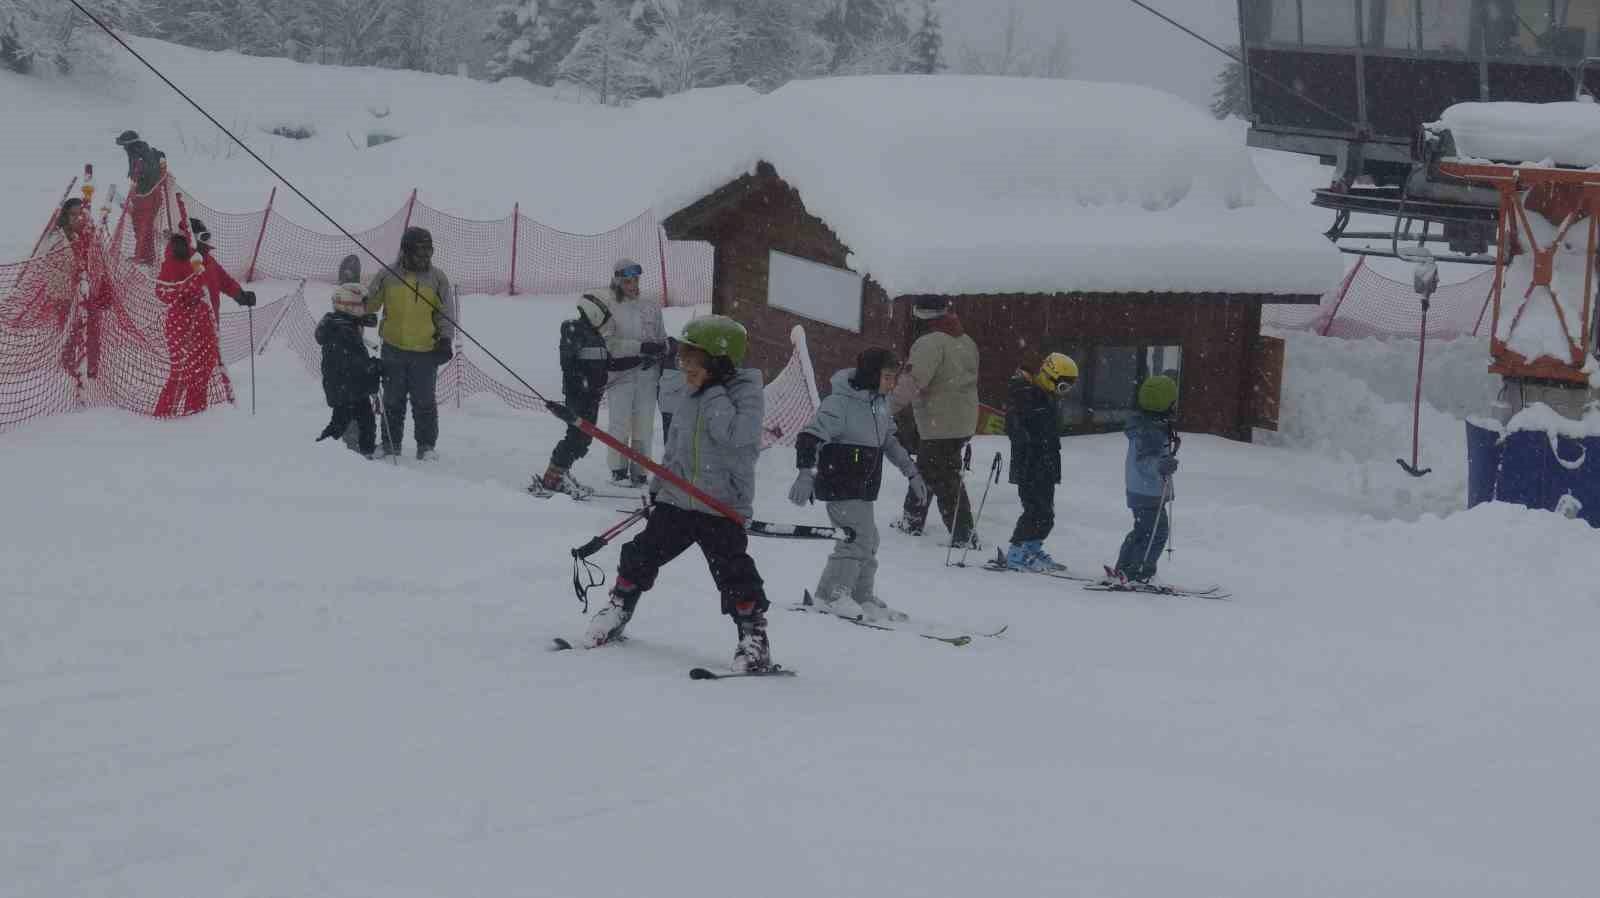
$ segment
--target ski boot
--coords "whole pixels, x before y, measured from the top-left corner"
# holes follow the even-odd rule
[[[620,579],[611,591],[608,603],[592,616],[582,643],[584,648],[593,648],[625,639],[624,630],[630,620],[640,592],[631,582]]]
[[[620,485],[626,484],[629,479],[629,472],[625,467],[620,469],[612,469],[610,473],[612,483]]]
[[[904,515],[900,518],[890,523],[890,527],[896,530],[912,536],[922,536],[924,525],[908,515]]]
[[[958,549],[965,549],[978,550],[982,549],[982,543],[975,531],[958,536],[953,536],[945,545]]]
[[[552,464],[547,467],[546,472],[529,487],[529,492],[544,497],[557,493],[564,493],[578,500],[587,499],[595,490],[577,482],[567,469]]]
[[[870,595],[856,601],[862,610],[865,622],[889,622],[898,623],[908,621],[909,615],[897,609],[891,608],[876,595]]]
[[[766,630],[766,620],[764,612],[757,609],[754,599],[735,603],[733,616],[739,635],[738,645],[731,666],[733,671],[743,673],[768,671],[772,668],[770,646]]]
[[[437,461],[439,456],[433,446],[418,446],[416,453],[416,458],[420,461]]]
[[[1067,571],[1067,566],[1056,561],[1043,549],[1041,540],[1034,540],[1024,543],[1024,549],[1028,552],[1030,560],[1038,565],[1037,569],[1046,572],[1055,573]]]
[[[850,590],[841,586],[826,593],[820,593],[815,596],[815,606],[816,610],[851,620],[861,621],[864,616],[864,609],[853,597]]]
[[[1030,542],[1010,544],[1005,556],[1005,565],[1010,570],[1028,572],[1043,572],[1048,569],[1030,552]]]

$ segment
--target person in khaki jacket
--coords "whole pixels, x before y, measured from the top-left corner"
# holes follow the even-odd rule
[[[928,323],[928,330],[911,345],[905,379],[912,381],[915,387],[911,404],[920,441],[916,459],[918,468],[938,504],[940,515],[951,534],[953,546],[979,548],[972,515],[972,507],[961,477],[962,451],[975,432],[978,409],[979,352],[975,341],[965,333],[947,298],[927,297],[915,301],[912,316]],[[929,506],[922,506],[920,516],[908,515],[901,528],[914,533],[922,531]]]
[[[370,313],[383,312],[379,330],[383,343],[381,354],[384,372],[384,397],[386,421],[385,454],[399,454],[403,433],[408,398],[416,423],[417,459],[433,460],[438,436],[436,389],[438,368],[453,357],[454,322],[460,315],[454,290],[444,273],[432,265],[433,243],[429,230],[409,226],[402,235],[398,267],[403,280],[381,270],[369,284],[365,309]]]

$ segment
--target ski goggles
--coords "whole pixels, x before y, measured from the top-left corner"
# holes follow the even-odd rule
[[[1067,379],[1065,378],[1055,382],[1055,392],[1058,397],[1064,397],[1070,394],[1076,383],[1076,378]]]
[[[641,265],[635,264],[621,267],[615,270],[614,276],[620,279],[636,279],[642,277],[643,270]]]

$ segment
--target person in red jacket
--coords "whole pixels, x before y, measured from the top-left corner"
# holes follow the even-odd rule
[[[191,233],[205,264],[204,271],[214,319],[220,321],[220,297],[224,294],[232,298],[240,307],[251,307],[257,304],[254,291],[244,290],[213,255],[210,232],[199,218],[190,217]]]
[[[206,298],[210,278],[206,272],[208,266],[202,254],[194,250],[186,233],[176,233],[169,239],[155,287],[156,298],[167,306],[164,328],[171,364],[169,376],[158,398],[154,413],[159,418],[198,413],[208,407],[210,387],[213,377],[220,377],[223,394],[228,401],[232,401],[231,385],[221,364],[214,316]]]

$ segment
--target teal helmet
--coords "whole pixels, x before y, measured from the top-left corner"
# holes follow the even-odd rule
[[[1178,400],[1179,387],[1175,380],[1165,375],[1155,375],[1146,378],[1139,386],[1137,397],[1139,407],[1145,411],[1158,414],[1169,412]]]
[[[734,319],[720,315],[711,315],[693,319],[686,324],[682,332],[681,343],[703,350],[713,358],[725,358],[735,365],[742,363],[748,347],[748,334],[746,328]]]

